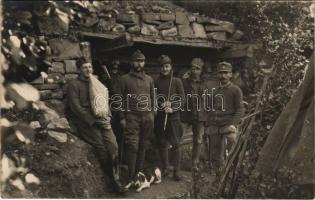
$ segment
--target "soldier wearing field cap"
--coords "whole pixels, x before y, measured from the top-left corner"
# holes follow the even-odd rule
[[[186,99],[186,103],[184,111],[181,114],[181,118],[182,122],[187,123],[192,125],[193,137],[192,162],[192,166],[194,171],[199,171],[199,159],[201,152],[201,148],[203,141],[203,137],[206,129],[208,117],[205,106],[205,101],[202,97],[206,90],[211,90],[208,85],[207,82],[200,78],[203,70],[204,65],[204,61],[200,58],[193,58],[191,62],[190,69],[190,77],[183,79],[183,83]]]
[[[180,153],[180,142],[183,132],[180,120],[180,114],[179,112],[184,101],[184,91],[182,81],[178,78],[172,77],[172,62],[170,57],[166,55],[161,55],[158,60],[160,67],[160,75],[155,81],[156,92],[158,109],[155,126],[155,132],[158,144],[162,167],[162,176],[167,176],[169,173],[169,163],[168,148],[170,144],[174,153],[174,167],[173,176],[174,180],[179,181],[182,179],[179,173],[180,169],[180,162],[181,158]],[[166,121],[166,126],[164,131],[165,119]]]
[[[146,150],[149,145],[154,126],[154,84],[153,79],[144,72],[145,60],[144,54],[138,49],[131,57],[132,70],[128,74],[121,76],[120,93],[123,99],[123,107],[120,112],[120,122],[124,132],[124,144],[129,174],[129,182],[133,179],[136,173],[143,170],[143,162],[144,164]]]
[[[236,142],[237,136],[237,126],[241,118],[244,113],[244,110],[242,102],[243,96],[241,89],[230,81],[232,77],[232,65],[227,62],[220,62],[217,67],[217,72],[219,80],[219,86],[215,89],[213,93],[214,97],[214,103],[211,112],[209,112],[209,124],[208,131],[210,143],[210,161],[218,181],[218,179],[221,167],[223,162],[225,149],[225,137],[227,140],[227,147],[229,151]]]

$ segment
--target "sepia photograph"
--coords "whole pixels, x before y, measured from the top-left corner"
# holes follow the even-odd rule
[[[0,110],[1,159],[0,168],[0,198],[5,199],[229,199],[315,199],[314,64],[314,30],[315,2],[310,0],[134,0],[1,0],[0,5]]]

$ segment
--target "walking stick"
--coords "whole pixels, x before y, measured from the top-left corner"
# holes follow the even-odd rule
[[[168,91],[168,96],[167,101],[169,101],[170,97],[170,92],[172,83],[173,75],[173,70],[171,70],[171,74],[169,86]],[[166,113],[164,122],[164,126],[163,130],[165,131],[166,130],[166,126],[168,117],[168,113]]]

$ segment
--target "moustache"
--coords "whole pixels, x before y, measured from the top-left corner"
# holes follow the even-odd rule
[[[138,71],[143,71],[143,67],[135,67],[135,70]]]

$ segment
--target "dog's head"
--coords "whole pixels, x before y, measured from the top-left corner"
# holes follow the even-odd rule
[[[134,186],[137,188],[141,186],[145,181],[146,183],[146,177],[144,173],[140,172],[138,172],[135,177],[134,180]]]

